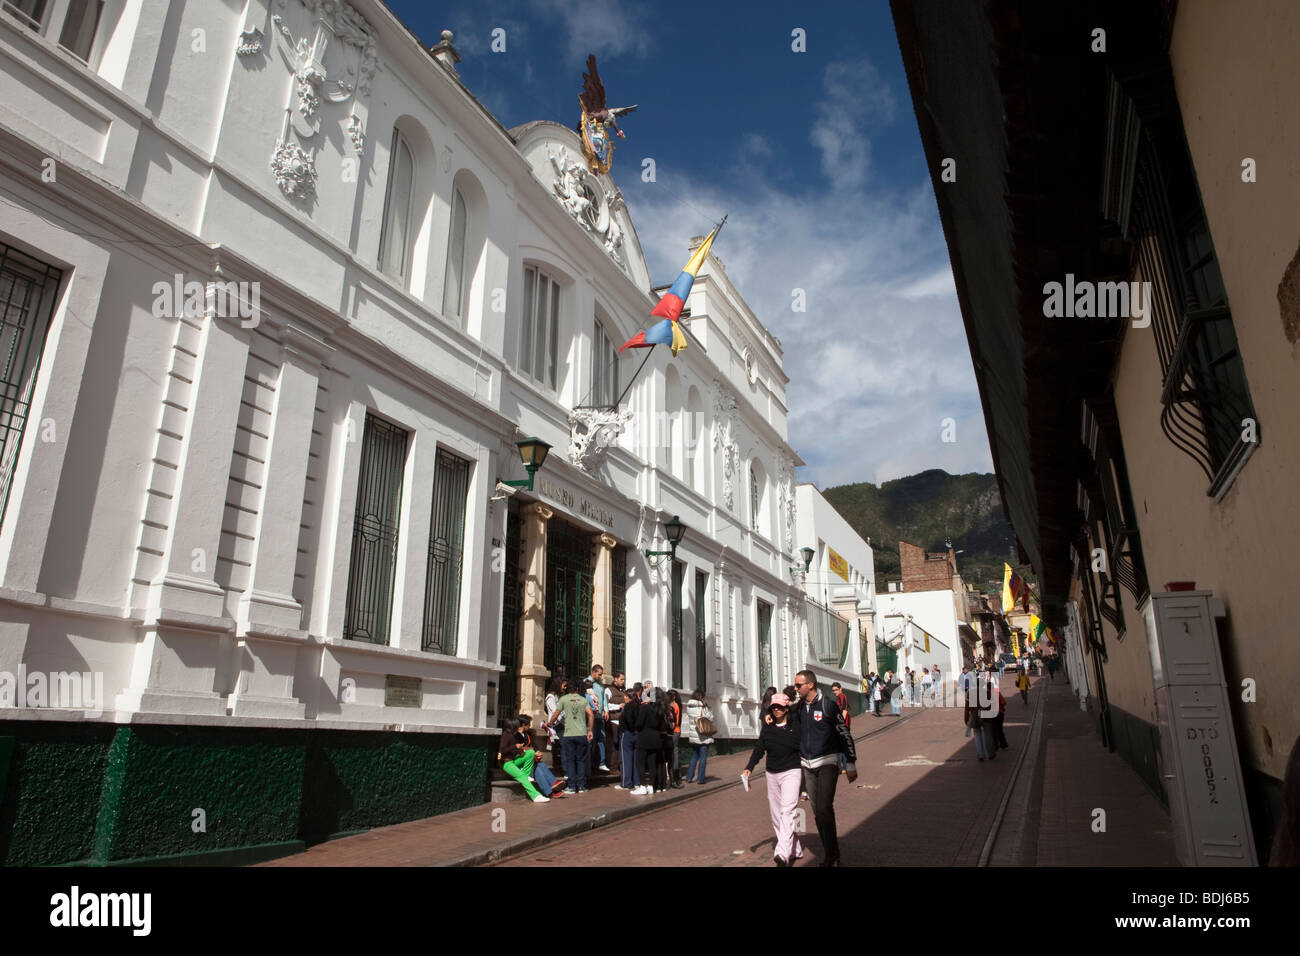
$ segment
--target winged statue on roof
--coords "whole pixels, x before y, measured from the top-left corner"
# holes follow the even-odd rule
[[[595,174],[607,173],[611,166],[614,147],[610,133],[622,139],[627,139],[617,123],[617,118],[637,110],[637,105],[613,108],[606,106],[606,93],[598,72],[595,55],[591,53],[587,60],[587,70],[583,75],[583,89],[579,96],[582,112],[578,130],[582,138],[583,148],[590,171]]]

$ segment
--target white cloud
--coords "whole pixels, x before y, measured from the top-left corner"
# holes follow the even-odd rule
[[[605,0],[537,0],[536,9],[543,13],[562,18],[568,41],[567,55],[569,59],[584,63],[588,54],[594,52],[597,56],[627,53],[642,57],[650,51],[650,39],[653,34],[643,8],[630,2],[609,2]],[[611,106],[628,104],[610,102]]]
[[[799,475],[824,487],[857,481],[883,481],[935,467],[958,473],[992,470],[979,399],[940,224],[928,178],[908,188],[887,191],[835,182],[809,191],[807,181],[768,177],[753,164],[762,153],[747,136],[739,141],[730,167],[723,163],[709,185],[685,182],[661,166],[658,183],[622,182],[655,282],[669,282],[686,259],[689,237],[706,231],[708,219],[731,215],[714,251],[760,321],[783,342],[791,443],[808,464]],[[806,290],[807,313],[792,312],[791,289]],[[943,420],[954,421],[956,442],[942,442]]]
[[[817,120],[810,133],[811,142],[821,151],[822,168],[827,178],[845,188],[859,188],[867,179],[871,144],[864,128],[865,122],[874,121],[884,125],[892,121],[895,107],[892,93],[869,59],[833,62],[826,67],[823,82],[826,97],[817,104]]]

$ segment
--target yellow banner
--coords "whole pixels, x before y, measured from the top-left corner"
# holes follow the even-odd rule
[[[846,560],[832,549],[828,548],[830,568],[845,581],[849,582],[848,567]]]

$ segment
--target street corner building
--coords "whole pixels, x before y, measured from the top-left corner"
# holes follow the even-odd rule
[[[1300,76],[1289,38],[1300,30],[1300,6],[1288,3],[1151,0],[1060,5],[998,0],[986,4],[891,0],[895,24],[954,271],[1004,507],[1039,582],[1045,622],[1062,635],[1060,653],[1081,705],[1093,714],[1101,743],[1122,755],[1169,810],[1181,861],[1189,865],[1245,865],[1267,861],[1282,807],[1282,777],[1300,728],[1296,700],[1300,655],[1287,636],[1300,612],[1291,545],[1300,533],[1294,478],[1300,463],[1300,176],[1300,116],[1291,93]]]
[[[788,442],[782,348],[746,305],[716,255],[708,254],[679,319],[689,345],[677,358],[616,350],[644,324],[659,297],[615,179],[590,170],[577,132],[549,119],[505,130],[460,81],[453,35],[427,48],[379,1],[263,0],[242,4],[2,0],[0,13],[0,296],[5,360],[0,429],[0,675],[23,675],[0,700],[0,861],[10,865],[132,861],[243,862],[289,853],[332,836],[473,806],[486,800],[501,719],[522,711],[538,715],[551,677],[585,675],[593,662],[687,692],[705,689],[725,748],[757,736],[761,692],[814,665],[857,685],[861,663],[845,617],[813,647],[796,522],[795,453]],[[29,693],[32,676],[83,675],[82,701]],[[682,254],[699,247],[704,224],[683,227]],[[664,528],[675,516],[687,530],[672,550]]]

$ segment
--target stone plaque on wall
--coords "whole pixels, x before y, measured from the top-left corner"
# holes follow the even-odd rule
[[[421,678],[393,675],[386,675],[385,684],[385,706],[396,707],[421,707]]]

